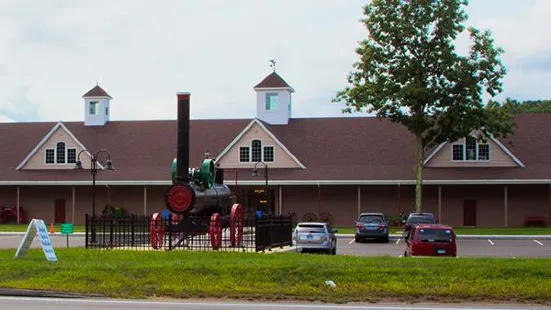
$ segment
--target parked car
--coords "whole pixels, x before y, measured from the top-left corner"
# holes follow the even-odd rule
[[[336,234],[338,230],[332,228],[329,223],[321,222],[299,222],[293,232],[293,245],[295,245],[297,250],[299,250],[303,253],[309,251],[323,251],[329,254],[335,255],[337,251],[337,241]]]
[[[404,253],[404,257],[413,256],[449,256],[456,257],[457,255],[456,236],[453,228],[447,225],[437,224],[415,224],[410,230],[405,242],[406,242],[406,248]]]
[[[381,240],[384,242],[389,242],[389,222],[383,213],[361,213],[355,223],[356,230],[355,231],[355,241],[359,242],[365,239],[370,238]]]
[[[437,223],[436,219],[432,213],[425,213],[421,212],[419,213],[410,213],[406,221],[404,228],[404,236],[406,236],[413,225],[418,224],[432,224]]]

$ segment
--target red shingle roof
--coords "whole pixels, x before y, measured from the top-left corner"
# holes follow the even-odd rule
[[[254,87],[254,89],[259,88],[290,88],[290,87],[286,81],[274,71]]]
[[[386,120],[380,120],[370,117],[355,118],[315,118],[291,119],[288,125],[265,125],[304,165],[307,169],[270,169],[270,181],[273,185],[282,180],[415,180],[415,139],[404,127]],[[84,126],[83,122],[65,122],[66,126],[91,152],[105,147],[109,152],[117,171],[98,174],[98,180],[150,180],[169,181],[171,161],[176,155],[177,125],[175,120],[159,121],[112,121],[103,126]],[[507,179],[551,179],[551,114],[537,115],[520,115],[516,117],[518,126],[514,135],[501,142],[525,164],[526,168],[425,168],[425,180],[484,180]],[[91,180],[88,171],[61,170],[37,171],[14,170],[18,165],[55,124],[51,122],[32,123],[0,123],[0,163],[0,181]],[[240,132],[251,120],[247,119],[191,120],[191,139],[190,166],[198,168],[206,151],[213,157],[220,153]],[[239,174],[239,180],[258,180],[246,171]],[[227,179],[233,179],[232,174],[228,173]],[[509,139],[514,145],[509,147]]]
[[[102,88],[98,85],[97,85],[94,87],[81,97],[84,97],[82,98],[91,97],[108,97],[111,99],[113,98]]]

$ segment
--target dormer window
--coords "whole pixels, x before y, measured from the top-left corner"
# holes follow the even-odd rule
[[[57,142],[55,148],[49,148],[45,150],[45,164],[76,164],[76,148],[72,148],[66,149],[66,144],[63,142]]]
[[[256,139],[251,141],[251,145],[247,146],[241,146],[239,149],[239,162],[243,163],[250,162],[256,163],[261,161],[266,162],[274,162],[274,156],[275,158],[274,150],[274,146],[263,146],[261,140]]]
[[[490,161],[490,145],[486,143],[481,143],[477,142],[476,138],[468,136],[465,140],[465,144],[452,144],[452,161]]]
[[[278,93],[266,93],[266,109],[267,111],[271,111],[276,109],[278,105]]]
[[[96,115],[98,114],[99,102],[97,101],[90,101],[89,104],[89,114],[92,115]]]
[[[56,159],[57,163],[65,163],[66,161],[65,143],[63,142],[58,142],[56,148]]]

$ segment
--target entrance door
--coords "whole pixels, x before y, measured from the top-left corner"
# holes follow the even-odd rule
[[[466,226],[476,226],[476,200],[464,200],[463,207],[463,217],[464,221],[463,225]]]
[[[57,223],[64,223],[66,219],[65,209],[66,207],[66,203],[65,199],[56,199],[55,202],[55,217],[54,222]]]

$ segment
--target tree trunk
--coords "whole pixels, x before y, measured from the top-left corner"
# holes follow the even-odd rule
[[[416,177],[415,200],[415,206],[416,212],[421,212],[422,206],[421,207],[422,201],[422,183],[423,179],[424,157],[424,150],[421,136],[418,136],[417,139],[417,170]]]

